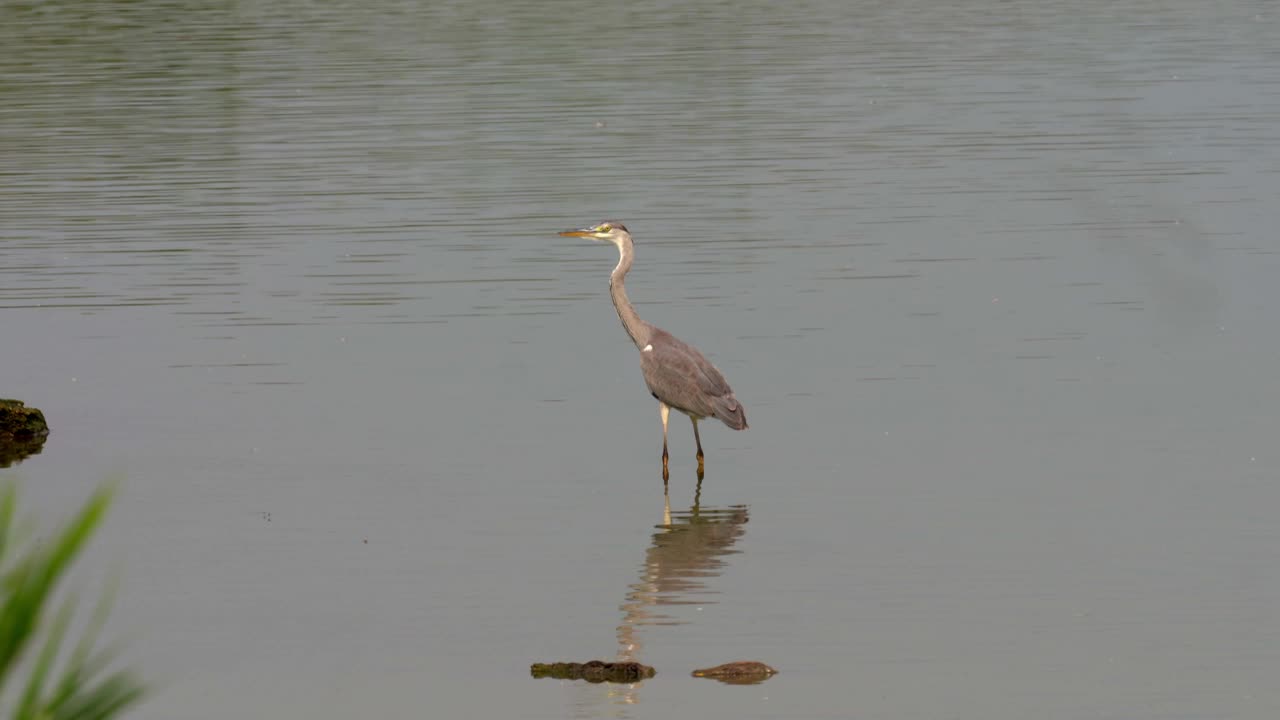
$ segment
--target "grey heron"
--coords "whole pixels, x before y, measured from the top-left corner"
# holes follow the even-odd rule
[[[628,298],[624,286],[625,277],[633,264],[634,246],[631,234],[621,222],[606,221],[592,227],[562,231],[559,235],[611,242],[619,249],[620,259],[610,277],[611,296],[621,322],[639,352],[641,371],[650,393],[658,400],[663,429],[663,451],[662,456],[664,488],[669,480],[667,439],[668,419],[671,408],[680,411],[691,419],[696,443],[699,481],[704,477],[704,455],[700,441],[698,421],[708,417],[715,417],[734,430],[748,429],[745,411],[720,371],[695,348],[661,329],[641,320]]]

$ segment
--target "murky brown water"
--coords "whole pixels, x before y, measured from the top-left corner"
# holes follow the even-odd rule
[[[22,480],[27,501],[52,520],[112,472],[128,480],[90,569],[123,568],[117,627],[134,639],[129,656],[165,684],[138,717],[498,717],[1273,718],[1280,709],[1280,595],[1275,376],[1280,166],[1280,17],[1270,2],[1097,2],[1069,5],[1024,1],[994,3],[496,3],[53,3],[0,6],[0,392],[44,409],[54,431],[43,453],[0,475]],[[707,478],[696,501],[688,423],[673,421],[671,514],[663,516],[658,415],[605,292],[614,250],[554,235],[558,229],[620,217],[636,235],[638,259],[628,287],[643,317],[698,345],[723,369],[750,413],[751,431],[706,427]],[[529,662],[622,656],[657,666],[658,677],[632,688],[531,680]],[[688,677],[689,670],[738,659],[763,660],[782,672],[764,684],[737,689]]]

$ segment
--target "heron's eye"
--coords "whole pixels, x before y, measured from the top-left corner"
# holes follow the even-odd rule
[[[596,231],[599,232],[609,232],[612,228],[608,223],[597,226]]]

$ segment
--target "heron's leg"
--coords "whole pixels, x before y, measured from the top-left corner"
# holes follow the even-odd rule
[[[704,455],[701,447],[698,426],[698,422],[696,418],[691,417],[695,438],[696,445],[697,449],[696,454],[698,465],[697,475],[699,480],[703,479],[704,473]]]
[[[667,437],[669,413],[670,410],[668,406],[660,401],[660,412],[663,428],[663,448],[662,459],[664,486],[665,488],[669,479]]]

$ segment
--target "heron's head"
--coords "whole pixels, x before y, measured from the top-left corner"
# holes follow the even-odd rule
[[[605,221],[589,228],[562,231],[558,234],[562,236],[586,238],[597,241],[608,241],[620,246],[624,239],[630,237],[629,231],[620,221]]]

